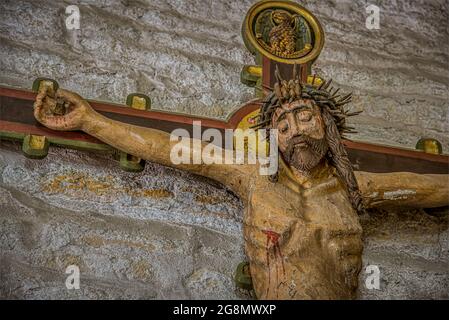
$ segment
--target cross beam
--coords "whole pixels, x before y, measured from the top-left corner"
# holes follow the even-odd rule
[[[30,143],[29,136],[38,136],[45,137],[48,146],[56,146],[98,152],[117,152],[113,149],[100,141],[80,131],[66,132],[51,130],[38,123],[33,117],[33,105],[36,95],[33,91],[4,87],[0,87],[0,139],[18,140]],[[438,173],[442,174],[449,173],[449,157],[445,155],[437,155],[413,150],[368,143],[344,140],[344,143],[348,151],[351,161],[354,165],[356,170],[372,172],[387,172],[406,171],[418,173]],[[176,128],[183,128],[192,134],[192,125],[194,121],[201,121],[201,127],[203,131],[210,128],[216,128],[224,133],[224,129],[236,129],[246,116],[260,107],[260,100],[255,99],[245,104],[225,120],[220,120],[199,117],[183,114],[151,110],[140,110],[124,105],[93,101],[88,101],[94,109],[105,116],[127,123],[161,130],[169,133]],[[132,162],[132,158],[122,160],[126,165],[126,161]],[[45,147],[45,143],[42,143],[41,147]],[[39,142],[35,138],[34,143]]]

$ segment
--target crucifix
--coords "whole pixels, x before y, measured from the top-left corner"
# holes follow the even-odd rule
[[[170,155],[174,142],[167,131],[128,123],[107,116],[78,94],[59,88],[41,87],[34,101],[34,118],[46,128],[39,130],[81,132],[138,159],[154,162],[210,178],[223,184],[240,197],[244,204],[244,229],[245,249],[256,296],[260,299],[349,299],[355,297],[361,265],[362,245],[362,230],[357,216],[368,208],[395,206],[425,208],[447,206],[449,202],[449,174],[421,174],[409,172],[374,173],[354,170],[345,145],[344,134],[352,131],[346,121],[348,117],[356,116],[358,112],[350,112],[347,108],[351,101],[351,95],[343,94],[328,81],[310,75],[311,65],[323,46],[324,36],[316,18],[304,8],[290,2],[264,1],[254,5],[249,11],[244,23],[244,37],[246,45],[257,54],[257,61],[262,61],[262,71],[256,67],[247,69],[242,76],[248,79],[258,73],[266,75],[256,79],[254,84],[263,94],[263,98],[251,106],[244,118],[254,129],[266,129],[278,133],[279,166],[276,172],[268,176],[259,174],[260,164],[229,164],[204,161],[198,164],[173,164]],[[187,149],[193,159],[197,149]],[[205,146],[206,141],[195,142]]]

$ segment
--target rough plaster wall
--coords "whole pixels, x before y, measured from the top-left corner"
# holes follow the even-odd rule
[[[48,157],[41,161],[23,159],[17,144],[2,143],[0,154],[0,298],[247,298],[245,294],[235,290],[232,279],[236,264],[245,259],[242,247],[241,224],[242,207],[238,200],[221,187],[184,173],[150,164],[138,175],[122,172],[109,157],[52,148]],[[58,80],[60,84],[90,98],[123,102],[128,92],[141,91],[151,96],[156,108],[220,117],[224,117],[252,95],[252,91],[239,83],[239,72],[243,64],[253,62],[243,46],[240,36],[241,19],[253,1],[169,1],[165,2],[125,1],[2,1],[0,5],[0,83],[29,88],[33,79],[39,76],[47,76]],[[364,2],[340,1],[304,1],[305,6],[318,15],[326,30],[327,44],[315,68],[319,74],[334,78],[338,84],[355,93],[355,104],[367,112],[356,120],[363,139],[412,147],[421,134],[436,137],[448,147],[447,124],[447,3],[443,1],[390,1],[382,5],[381,31],[369,31],[364,28]],[[365,235],[364,265],[377,264],[381,272],[381,290],[367,290],[364,285],[366,274],[360,275],[360,298],[449,298],[449,240],[447,211],[427,212],[416,210],[376,212],[362,218]],[[82,16],[82,28],[77,32],[63,31],[65,5],[79,3]],[[76,263],[81,268],[82,284],[80,291],[65,290],[65,266]]]
[[[243,65],[254,63],[244,46],[240,34],[242,19],[254,0],[228,0],[224,1],[198,0],[135,1],[131,0],[9,1],[1,0],[0,5],[0,72],[0,83],[28,88],[36,77],[45,76],[58,80],[61,85],[76,91],[86,97],[123,103],[129,93],[139,91],[151,96],[155,108],[223,118],[252,97],[253,91],[239,83],[239,74]],[[316,64],[316,72],[326,78],[333,78],[343,89],[354,92],[354,107],[365,111],[362,115],[353,120],[360,134],[352,138],[414,148],[419,137],[428,136],[441,140],[446,151],[449,147],[448,110],[448,55],[449,51],[448,2],[444,0],[357,1],[343,0],[319,1],[306,0],[299,2],[317,15],[324,27],[326,35],[326,45]],[[70,4],[78,4],[81,14],[81,30],[71,31],[65,29],[65,7]],[[380,30],[369,30],[365,28],[366,5],[378,3],[381,10]]]

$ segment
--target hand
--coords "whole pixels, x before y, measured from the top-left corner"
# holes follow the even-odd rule
[[[50,129],[63,131],[68,130],[80,130],[87,119],[94,111],[93,110],[87,101],[77,94],[66,90],[60,89],[57,90],[55,98],[51,97],[49,93],[48,87],[46,87],[38,93],[34,106],[34,115],[37,121]]]

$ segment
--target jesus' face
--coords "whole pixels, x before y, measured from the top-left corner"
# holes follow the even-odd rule
[[[313,100],[303,99],[297,100],[290,103],[285,103],[273,113],[272,122],[272,127],[278,130],[278,141],[279,149],[284,159],[287,163],[301,172],[306,174],[312,169],[317,166],[326,154],[328,149],[328,145],[325,136],[325,128],[320,109]]]

